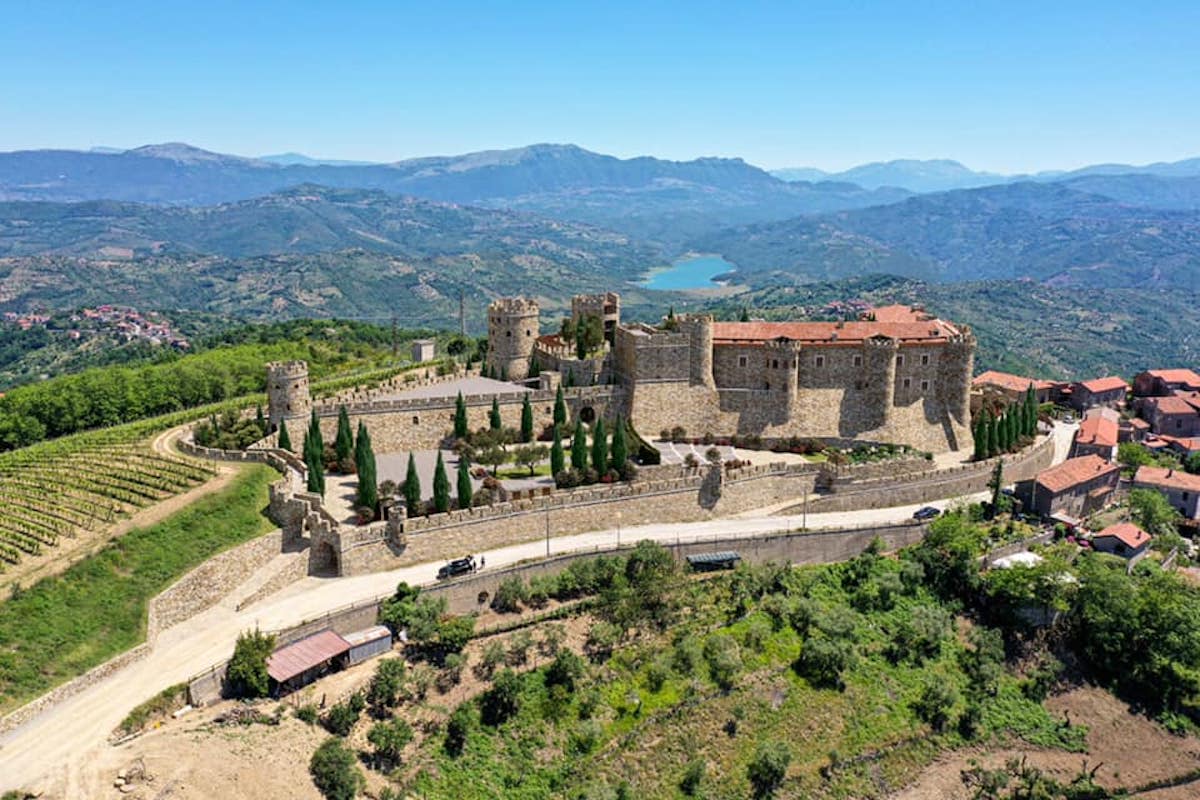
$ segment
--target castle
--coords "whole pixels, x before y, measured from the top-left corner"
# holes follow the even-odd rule
[[[577,325],[591,315],[601,318],[604,341],[580,358],[575,347],[558,334],[540,335],[538,303],[528,298],[502,298],[489,305],[488,367],[509,380],[525,380],[536,366],[543,388],[552,388],[560,380],[571,385],[614,384],[624,395],[622,404],[637,429],[648,436],[681,425],[689,435],[793,437],[891,442],[934,452],[971,449],[969,396],[976,340],[969,329],[906,306],[879,307],[853,322],[717,322],[705,314],[666,319],[660,326],[621,323],[618,294],[574,296],[571,316]]]

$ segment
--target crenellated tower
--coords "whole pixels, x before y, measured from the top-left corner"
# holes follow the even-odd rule
[[[864,399],[864,408],[873,411],[868,425],[881,428],[889,423],[895,403],[897,376],[897,357],[899,350],[899,342],[895,339],[881,334],[865,339],[862,344],[863,362],[862,380],[865,388]]]
[[[497,375],[509,380],[518,381],[523,380],[528,376],[535,342],[539,335],[539,307],[536,300],[522,297],[497,299],[488,306],[488,352],[487,367],[495,369]]]
[[[277,428],[281,420],[288,420],[308,417],[312,407],[308,376],[308,364],[302,360],[282,362],[271,362],[266,365],[266,372],[268,403],[268,417],[272,429]]]
[[[771,394],[772,415],[779,425],[792,418],[793,410],[797,407],[799,364],[802,343],[784,337],[764,342],[764,352],[766,360],[765,373],[768,390]]]
[[[709,315],[682,315],[677,320],[680,332],[687,334],[689,341],[689,382],[693,385],[700,385],[710,388],[716,388],[713,373],[713,317]]]

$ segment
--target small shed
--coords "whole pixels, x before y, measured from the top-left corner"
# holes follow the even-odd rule
[[[376,625],[365,629],[346,634],[344,638],[350,645],[347,661],[349,665],[355,665],[379,655],[389,652],[392,646],[392,638],[390,630],[384,625]]]
[[[722,551],[718,552],[693,554],[685,558],[693,571],[709,571],[733,569],[741,559],[737,553],[732,551]]]
[[[1152,540],[1151,536],[1135,524],[1128,522],[1123,522],[1109,526],[1093,536],[1093,546],[1096,551],[1114,554],[1129,559],[1139,555],[1145,551]]]
[[[411,347],[412,361],[419,363],[430,361],[435,358],[435,339],[419,339],[413,341]]]
[[[276,694],[289,692],[306,685],[341,666],[350,648],[349,642],[332,630],[324,630],[278,649],[267,659],[268,674],[275,684]]]

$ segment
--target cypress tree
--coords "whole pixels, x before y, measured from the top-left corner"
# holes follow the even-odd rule
[[[256,406],[256,415],[255,422],[261,434],[265,436],[268,431],[268,428],[261,404]]]
[[[551,475],[556,476],[565,469],[565,455],[561,440],[560,426],[555,424],[553,430],[553,442],[551,450]]]
[[[618,418],[615,424],[611,445],[611,468],[619,472],[623,472],[628,458],[628,451],[625,432],[625,424],[623,420]]]
[[[378,488],[376,459],[368,432],[364,423],[360,420],[358,429],[354,455],[358,478],[356,502],[359,507],[365,507],[376,511],[378,503]]]
[[[285,421],[281,418],[278,431],[278,438],[277,447],[286,450],[291,451],[292,447]]]
[[[555,403],[553,409],[553,424],[560,427],[565,425],[567,421],[567,412],[562,384],[557,387]]]
[[[421,512],[422,496],[420,482],[415,463],[414,454],[410,452],[407,466],[406,477],[403,490],[408,516],[416,516]]]
[[[598,474],[603,475],[608,471],[608,441],[602,418],[598,418],[591,434],[593,438],[591,451],[592,459],[592,467]]]
[[[540,368],[538,363],[536,359],[532,359],[531,362],[527,377],[530,378],[537,378],[540,374]]]
[[[435,511],[442,514],[450,509],[450,485],[446,472],[442,454],[439,449],[433,482],[433,499]]]
[[[586,435],[582,422],[577,420],[573,436],[571,450],[571,460],[572,468],[581,471],[586,470],[588,457]]]
[[[499,369],[499,380],[507,382],[508,381],[507,366],[502,364]]]
[[[318,416],[316,410],[313,409],[310,417],[309,430],[314,440],[315,446],[315,451],[323,455],[324,451],[324,444]]]
[[[993,457],[999,453],[999,448],[998,427],[996,419],[990,411],[988,411],[986,419],[988,450],[989,457]]]
[[[526,393],[523,400],[520,425],[520,435],[522,443],[529,443],[533,441],[534,435],[534,416],[528,393]]]
[[[567,388],[571,388],[575,385],[574,382],[574,370],[568,370],[565,378],[564,382]]]
[[[457,499],[459,508],[467,508],[471,507],[473,496],[473,486],[470,474],[468,459],[464,456],[460,458],[457,473]]]
[[[997,429],[997,437],[998,451],[1001,453],[1007,452],[1010,446],[1009,437],[1009,415],[1007,410],[998,418]]]
[[[739,322],[749,322],[750,320],[747,308],[743,306],[739,318]]]
[[[497,399],[494,395],[491,409],[489,415],[489,425],[491,430],[500,430],[502,427],[502,421]]]
[[[457,393],[454,421],[454,437],[458,439],[465,438],[469,432],[469,426],[466,406],[461,390]]]
[[[1026,401],[1027,409],[1027,428],[1026,432],[1030,437],[1037,435],[1038,405],[1036,395],[1033,385],[1028,386]]]
[[[1012,449],[1016,446],[1020,431],[1018,421],[1017,408],[1013,407],[1007,415],[1008,419],[1008,449]]]
[[[324,445],[318,417],[315,409],[311,413],[309,428],[306,434],[303,446],[303,457],[307,467],[307,487],[308,491],[323,495],[325,490],[324,469]]]
[[[985,418],[981,415],[979,420],[977,420],[973,430],[974,444],[974,457],[976,461],[981,461],[987,458],[987,438]]]
[[[340,466],[347,463],[354,454],[357,462],[356,450],[350,420],[345,405],[339,406],[335,450],[339,469],[343,468]]]

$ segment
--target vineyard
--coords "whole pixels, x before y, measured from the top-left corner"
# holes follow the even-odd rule
[[[135,424],[65,438],[0,455],[0,571],[59,543],[61,539],[101,528],[123,516],[187,490],[213,477],[215,469],[202,461],[156,453],[145,439],[147,425]]]

